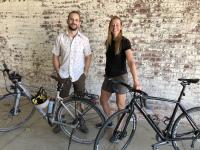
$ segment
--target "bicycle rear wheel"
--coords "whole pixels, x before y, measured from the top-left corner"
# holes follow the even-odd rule
[[[16,102],[15,97],[16,99],[16,94],[15,94],[11,93],[13,94],[8,94],[1,97],[0,100],[0,132],[4,132],[13,130],[20,127],[31,117],[35,110],[35,109],[32,103],[31,103],[29,98],[25,96],[21,96],[19,102],[17,109],[17,114],[14,114],[14,106]]]
[[[57,117],[58,121],[66,124],[66,126],[62,125],[60,125],[60,127],[66,136],[70,137],[71,136],[72,140],[73,140],[79,143],[85,143],[85,144],[89,143],[93,143],[99,130],[95,125],[99,122],[105,122],[105,118],[103,114],[99,108],[93,103],[89,101],[82,99],[69,99],[71,100],[66,100],[64,103],[64,107],[62,104],[58,110],[57,115]],[[74,131],[72,135],[71,134],[73,129],[74,129]]]
[[[184,114],[183,114],[179,116],[175,122],[175,123],[172,130],[172,137],[175,138],[188,138],[188,139],[173,141],[172,142],[173,146],[175,150],[200,150],[200,130],[196,131],[195,132],[193,128],[191,125],[188,120],[186,115]],[[200,107],[194,107],[196,108],[192,108],[188,110],[187,111],[188,115],[194,120],[198,128],[200,129]],[[192,147],[192,144],[194,144],[194,147]]]
[[[136,115],[133,113],[131,117],[130,110],[126,109],[123,110],[121,110],[115,113],[111,116],[108,119],[99,131],[99,132],[95,140],[94,149],[95,150],[125,150],[130,143],[132,138],[133,138],[136,128]],[[112,128],[108,128],[108,125],[111,124],[111,122],[113,126]],[[113,137],[116,137],[114,140]],[[128,125],[127,126],[127,127],[124,126]]]

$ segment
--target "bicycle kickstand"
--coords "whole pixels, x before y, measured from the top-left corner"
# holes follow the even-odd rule
[[[152,149],[155,150],[159,150],[159,148],[158,147],[162,145],[168,144],[168,141],[163,141],[152,145]]]

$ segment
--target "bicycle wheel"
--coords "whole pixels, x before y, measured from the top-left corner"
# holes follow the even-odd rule
[[[194,131],[193,127],[190,124],[185,114],[181,114],[176,120],[172,129],[172,137],[175,138],[188,138],[188,139],[172,141],[173,146],[175,150],[200,150],[200,131]],[[194,120],[198,128],[200,129],[200,107],[194,107],[196,108],[192,108],[188,110],[187,111],[188,115]],[[194,147],[192,147],[192,144],[194,144]]]
[[[126,109],[123,110],[121,110],[115,113],[111,116],[108,119],[99,131],[99,132],[95,140],[94,146],[94,150],[125,150],[130,143],[132,138],[133,138],[136,128],[136,115],[133,113],[131,117],[130,110]],[[113,126],[112,128],[108,128],[108,125],[111,124],[111,122]],[[113,137],[117,137],[115,138],[113,140]],[[128,125],[127,126],[127,127],[124,126]]]
[[[17,108],[17,114],[14,114],[14,106],[16,102],[15,97],[16,99],[16,94],[15,94],[11,93],[13,94],[8,94],[1,97],[0,100],[0,132],[4,132],[13,130],[20,127],[21,126],[31,117],[35,110],[35,109],[32,103],[31,103],[29,98],[25,96],[21,96],[19,102],[19,104]]]
[[[57,117],[58,121],[66,124],[66,126],[64,125],[60,125],[60,127],[66,136],[70,137],[71,136],[72,140],[73,140],[79,143],[90,143],[94,142],[95,139],[99,129],[94,125],[99,122],[105,122],[105,118],[100,109],[93,103],[92,102],[81,99],[69,99],[71,100],[66,100],[64,103],[64,107],[62,104],[58,110],[57,115]],[[72,135],[71,134],[73,129],[74,129],[74,131]]]

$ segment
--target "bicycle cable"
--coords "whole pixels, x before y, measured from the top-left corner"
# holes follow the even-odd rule
[[[6,76],[4,71],[3,74],[5,84],[5,88],[8,93],[12,92],[8,89],[6,77],[4,76]]]

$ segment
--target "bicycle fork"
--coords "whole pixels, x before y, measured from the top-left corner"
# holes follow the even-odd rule
[[[19,104],[21,95],[21,91],[18,89],[16,89],[16,93],[17,93],[15,97],[15,100],[13,108],[10,110],[10,113],[14,116],[18,115],[19,111],[20,113]]]

